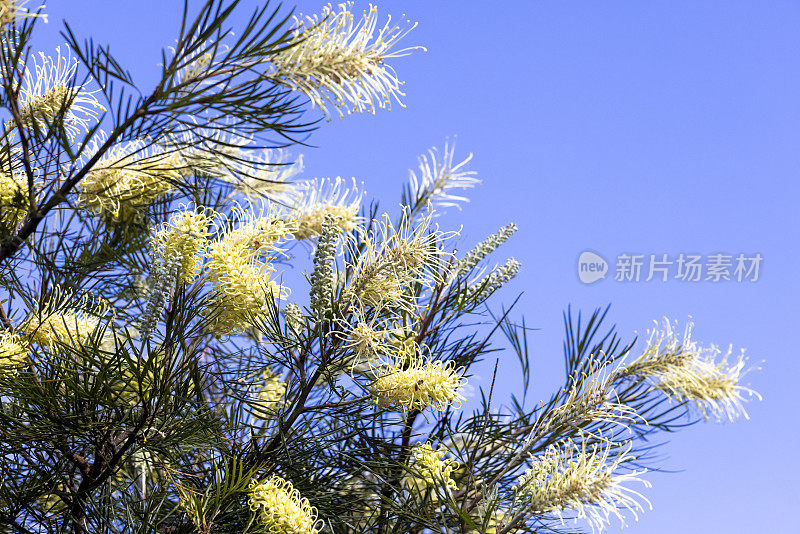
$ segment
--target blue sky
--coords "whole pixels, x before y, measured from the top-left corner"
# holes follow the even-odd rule
[[[523,271],[504,294],[524,291],[519,310],[538,331],[531,334],[536,395],[545,398],[561,370],[561,312],[568,305],[587,311],[612,302],[611,317],[623,334],[643,333],[662,316],[683,321],[690,315],[696,323],[695,337],[706,342],[747,348],[752,362],[763,367],[747,379],[765,398],[749,406],[751,422],[698,425],[671,437],[664,466],[679,473],[648,475],[654,487],[646,492],[654,507],[633,527],[640,533],[793,531],[794,519],[786,512],[800,505],[794,478],[800,473],[797,393],[799,369],[796,340],[800,296],[798,239],[800,88],[800,4],[793,2],[654,1],[650,2],[431,1],[380,2],[381,12],[407,16],[420,24],[404,43],[424,45],[429,50],[393,63],[406,85],[406,108],[325,123],[309,140],[319,148],[305,149],[306,176],[354,176],[388,207],[395,206],[401,186],[420,153],[456,135],[459,154],[475,153],[472,167],[484,181],[463,211],[441,219],[444,226],[463,223],[463,250],[511,220],[521,228],[497,259],[512,255],[523,263]],[[42,46],[56,46],[61,19],[67,18],[79,33],[108,43],[145,88],[157,70],[160,48],[173,43],[181,1],[171,0],[53,2],[47,7],[52,21],[43,29]],[[616,282],[612,275],[590,286],[579,282],[575,262],[583,250],[595,250],[613,265],[618,254],[760,254],[764,257],[758,282]],[[508,391],[519,387],[513,356],[501,362],[501,380]],[[303,0],[297,3],[303,13],[318,12],[323,2]]]

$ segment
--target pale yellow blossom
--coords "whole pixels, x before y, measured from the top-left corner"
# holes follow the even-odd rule
[[[411,464],[405,482],[408,487],[420,494],[424,494],[427,489],[432,489],[434,496],[438,494],[437,487],[447,491],[454,491],[458,488],[452,477],[453,471],[458,468],[458,463],[451,459],[444,457],[446,451],[442,449],[434,449],[429,442],[415,446],[411,454]]]
[[[113,220],[126,221],[136,220],[149,207],[174,189],[175,185],[181,178],[185,163],[182,157],[176,152],[151,147],[143,141],[132,141],[111,148],[94,166],[79,184],[78,205],[88,211]]]
[[[448,254],[443,250],[442,242],[455,234],[442,232],[431,223],[432,212],[428,211],[420,221],[412,221],[408,210],[404,210],[403,217],[396,226],[387,214],[377,221],[368,234],[349,240],[350,257],[357,258],[351,266],[355,274],[345,293],[356,298],[363,304],[377,308],[385,307],[410,310],[414,302],[413,290],[419,285],[431,287],[439,276],[438,267]]]
[[[291,483],[275,475],[265,482],[252,481],[248,491],[249,495],[248,502],[249,507],[256,517],[256,523],[271,534],[314,534],[320,531],[321,527],[317,518],[317,509],[309,504],[309,500],[301,496]]]
[[[551,513],[563,521],[565,516],[586,519],[594,531],[603,529],[610,521],[610,516],[615,516],[625,525],[625,520],[620,510],[627,510],[637,517],[644,509],[640,501],[649,502],[639,493],[622,485],[628,482],[640,482],[649,487],[639,476],[643,471],[622,472],[620,466],[632,459],[628,454],[630,445],[623,451],[616,450],[613,442],[603,442],[599,445],[589,446],[584,442],[579,445],[567,440],[549,448],[542,455],[532,458],[530,467],[519,479],[516,491],[520,497],[526,500],[531,513],[539,515]]]
[[[617,372],[619,377],[632,376],[648,379],[656,389],[663,391],[672,398],[682,402],[692,402],[706,418],[726,419],[732,421],[741,416],[748,418],[744,403],[751,398],[760,398],[759,393],[739,383],[749,370],[745,369],[746,361],[743,350],[733,363],[728,363],[733,350],[730,346],[724,354],[717,346],[704,347],[691,338],[693,323],[688,324],[682,337],[678,336],[670,322],[665,320],[663,329],[652,329],[646,349],[638,358],[620,368]]]
[[[29,127],[36,126],[43,129],[60,119],[69,139],[75,139],[82,129],[87,134],[91,124],[97,121],[99,115],[106,110],[98,101],[95,95],[96,91],[90,91],[82,86],[74,86],[77,60],[72,57],[70,52],[63,56],[58,46],[55,59],[40,52],[38,60],[33,59],[33,72],[26,65],[23,83],[20,92],[20,115],[23,123]]]
[[[372,367],[374,379],[370,386],[370,390],[378,406],[385,408],[404,411],[418,410],[422,411],[428,409],[443,411],[452,405],[459,404],[465,399],[459,392],[466,382],[462,375],[465,369],[455,367],[455,363],[451,361],[447,362],[437,361],[419,356],[410,357],[398,356],[378,363]]]
[[[29,208],[29,200],[27,184],[23,177],[8,172],[4,169],[0,169],[0,234],[5,233],[10,233],[16,230],[24,218]]]
[[[211,225],[215,215],[213,211],[207,210],[191,210],[185,208],[173,214],[168,222],[162,224],[155,234],[154,241],[155,250],[161,260],[165,262],[174,255],[180,256],[180,264],[179,279],[186,284],[192,283],[196,279],[198,271],[201,265],[201,258],[207,245]]]
[[[212,327],[216,334],[242,333],[251,326],[253,321],[267,313],[272,298],[285,298],[286,290],[272,279],[276,269],[271,264],[273,258],[269,255],[280,252],[277,242],[290,236],[291,226],[274,214],[253,217],[243,210],[237,210],[237,217],[241,224],[210,243],[207,258],[208,279],[213,285]]]
[[[296,239],[309,239],[320,235],[325,217],[332,215],[341,231],[348,232],[353,231],[362,220],[358,213],[364,194],[358,190],[354,179],[349,188],[344,179],[338,177],[334,179],[314,179],[299,183],[293,191],[291,198],[288,203],[291,208],[291,220],[295,226],[294,235]]]
[[[0,332],[0,377],[6,378],[15,374],[20,367],[24,365],[25,360],[29,353],[29,349],[27,343],[24,338],[8,331]]]
[[[395,44],[417,25],[405,21],[403,26],[391,24],[391,17],[375,36],[378,16],[376,7],[371,4],[357,23],[352,11],[353,2],[338,4],[338,11],[330,5],[324,7],[321,16],[297,17],[292,44],[270,58],[274,66],[271,76],[290,87],[303,93],[328,116],[334,109],[341,117],[346,113],[369,111],[374,113],[377,108],[389,108],[393,98],[402,106],[400,97],[404,95],[394,70],[385,63],[389,59],[407,55],[420,47],[391,51]]]
[[[114,342],[113,331],[102,328],[101,319],[109,310],[105,304],[93,302],[88,296],[73,300],[71,290],[65,290],[57,286],[53,289],[49,298],[40,308],[36,310],[23,322],[20,331],[31,342],[52,351],[63,345],[78,350],[87,345],[96,343],[102,350],[113,351]]]

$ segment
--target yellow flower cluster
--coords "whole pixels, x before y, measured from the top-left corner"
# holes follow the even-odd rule
[[[83,311],[75,309],[67,309],[46,314],[40,316],[35,314],[24,326],[24,330],[31,342],[37,343],[50,350],[55,350],[61,343],[77,350],[91,339],[99,324],[99,320]]]
[[[279,375],[267,367],[263,372],[263,381],[259,390],[255,404],[260,412],[268,415],[273,414],[278,410],[283,401],[287,388],[287,383],[280,379]]]
[[[29,203],[27,185],[21,178],[5,171],[0,169],[0,233],[9,233],[15,231],[17,227],[22,221],[29,207]]]
[[[635,481],[650,485],[638,477],[640,472],[620,474],[615,472],[619,465],[632,459],[625,450],[622,454],[614,448],[616,444],[608,442],[603,446],[588,447],[585,443],[578,445],[569,440],[549,448],[542,456],[532,458],[532,465],[519,479],[516,491],[528,500],[532,513],[553,513],[563,520],[565,512],[574,513],[576,518],[585,518],[595,530],[602,530],[612,514],[624,522],[620,509],[626,509],[636,515],[644,509],[637,499],[647,500],[637,492],[623,486],[624,482]],[[612,449],[616,455],[611,456]]]
[[[45,6],[34,9],[34,12],[24,7],[28,0],[0,0],[0,31],[6,26],[13,23],[13,22],[27,18],[40,18],[47,22],[47,15],[35,11]]]
[[[316,508],[310,505],[308,499],[302,497],[289,481],[273,475],[268,481],[260,483],[254,480],[249,487],[249,509],[256,514],[257,523],[271,534],[316,534],[321,529],[318,525]]]
[[[113,349],[113,332],[107,332],[100,336],[100,318],[109,310],[106,304],[93,302],[86,294],[75,302],[71,302],[73,294],[71,290],[66,290],[56,285],[51,292],[50,297],[43,306],[34,312],[23,322],[20,331],[29,341],[49,350],[55,350],[62,344],[75,350],[79,349],[95,336],[102,349],[109,351]]]
[[[247,220],[247,213],[239,212],[246,222],[212,242],[209,247],[207,267],[210,280],[214,286],[214,309],[212,319],[214,331],[218,334],[230,334],[243,331],[251,325],[252,321],[265,313],[271,298],[285,298],[284,288],[271,279],[275,270],[271,265],[269,256],[263,262],[262,257],[266,253],[280,251],[276,244],[281,239],[289,237],[291,226],[273,215]]]
[[[424,488],[434,488],[442,486],[448,491],[455,491],[457,487],[451,473],[458,468],[458,463],[451,459],[443,458],[446,451],[440,449],[435,451],[429,442],[427,443],[417,445],[413,450],[411,457],[412,462],[411,469],[411,476],[407,479],[407,483],[419,492],[424,492]]]
[[[24,364],[24,361],[28,354],[29,350],[26,341],[18,335],[5,331],[0,334],[0,377],[6,378],[15,374],[17,369]]]
[[[96,121],[100,113],[106,109],[99,103],[93,92],[74,84],[77,62],[69,52],[63,56],[59,47],[55,59],[40,52],[38,61],[33,59],[34,73],[26,67],[24,81],[20,94],[20,113],[22,121],[28,127],[36,126],[43,129],[59,121],[70,139],[75,139],[82,129],[88,134],[90,124]]]
[[[230,253],[237,254],[251,258],[262,254],[281,250],[275,245],[280,241],[291,236],[292,228],[291,223],[282,220],[274,214],[256,217],[251,217],[248,212],[241,209],[236,212],[236,218],[244,222],[237,228],[227,233],[224,239],[216,242],[214,246],[216,251],[224,249]]]
[[[209,228],[214,216],[213,212],[189,210],[185,208],[174,214],[167,223],[163,223],[161,227],[155,234],[155,248],[161,259],[165,262],[175,255],[181,257],[180,264],[179,279],[186,284],[192,283],[196,278],[201,262],[201,255],[205,250],[208,242]]]
[[[443,411],[451,405],[465,400],[460,391],[466,381],[462,376],[463,368],[456,369],[454,362],[435,361],[417,356],[411,357],[399,356],[387,362],[379,363],[373,371],[375,378],[369,388],[378,406],[405,411],[430,409]]]
[[[383,342],[387,334],[387,330],[375,329],[374,326],[362,321],[357,322],[355,326],[349,331],[349,341],[348,345],[354,349],[357,359],[377,357],[383,346]]]
[[[87,174],[81,182],[78,198],[80,207],[113,220],[129,222],[139,217],[141,212],[174,189],[174,183],[180,181],[185,164],[182,157],[176,152],[149,150],[143,141],[133,141],[126,144],[113,147]]]
[[[732,421],[741,415],[748,417],[743,405],[745,395],[758,396],[756,392],[739,384],[745,364],[745,358],[740,355],[734,364],[729,365],[728,360],[731,354],[730,348],[720,361],[716,361],[717,356],[722,352],[715,347],[706,349],[706,357],[694,359],[686,366],[676,368],[660,376],[656,384],[657,388],[680,400],[692,400],[708,420],[712,415],[720,419],[725,418]]]
[[[371,5],[361,21],[356,22],[351,10],[353,2],[339,4],[339,11],[335,11],[330,5],[324,8],[321,15],[298,19],[293,42],[271,58],[275,66],[273,76],[289,86],[306,94],[314,105],[319,106],[326,114],[330,114],[328,106],[333,107],[341,117],[344,110],[348,113],[368,111],[375,112],[375,108],[389,108],[392,97],[400,103],[399,97],[403,95],[400,89],[401,84],[393,70],[385,64],[387,59],[409,54],[414,48],[389,52],[391,48],[415,26],[407,24],[406,28],[386,23],[373,40],[377,22],[377,8]]]
[[[642,355],[619,371],[620,376],[634,376],[650,379],[655,387],[678,401],[692,401],[708,420],[711,416],[732,421],[741,416],[748,417],[743,404],[750,397],[760,398],[757,392],[740,384],[741,379],[748,372],[744,369],[746,361],[742,352],[733,364],[727,363],[732,351],[730,347],[720,360],[721,350],[715,346],[703,347],[691,338],[693,324],[689,323],[681,340],[669,322],[665,321],[663,330],[652,330],[648,345]]]
[[[430,285],[431,279],[435,277],[435,268],[444,254],[440,242],[451,234],[444,234],[431,225],[432,212],[428,212],[418,223],[412,223],[409,213],[405,213],[400,225],[395,226],[386,213],[381,221],[375,223],[375,231],[357,242],[352,239],[349,244],[352,257],[359,259],[352,267],[356,274],[352,283],[347,289],[348,294],[355,296],[361,303],[377,308],[386,306],[392,308],[409,309],[414,302],[409,290],[419,284]]]
[[[331,180],[325,179],[315,179],[304,182],[297,188],[289,202],[293,209],[292,220],[295,226],[293,233],[295,238],[299,240],[312,238],[318,236],[322,231],[323,223],[328,215],[332,215],[339,229],[345,232],[349,232],[356,228],[361,219],[358,215],[363,193],[359,193],[354,180],[351,187],[347,187],[344,180],[340,178]]]

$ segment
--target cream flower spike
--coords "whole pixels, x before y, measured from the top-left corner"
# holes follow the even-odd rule
[[[464,368],[456,368],[453,361],[443,362],[420,356],[410,356],[400,355],[389,360],[370,362],[374,379],[370,386],[370,390],[376,405],[382,408],[407,412],[415,410],[423,411],[427,409],[438,411],[444,411],[453,404],[457,406],[466,399],[460,393],[467,380],[463,378]]]
[[[519,497],[526,500],[531,512],[539,514],[552,513],[563,522],[565,515],[588,521],[593,532],[602,531],[610,522],[611,516],[616,516],[625,526],[625,519],[620,510],[628,510],[638,521],[638,513],[643,512],[642,501],[652,508],[646,498],[636,491],[624,486],[627,482],[641,482],[646,488],[651,485],[639,477],[644,471],[620,472],[620,466],[635,458],[629,455],[630,445],[620,453],[615,442],[601,442],[597,445],[589,446],[584,442],[579,445],[567,440],[548,448],[542,455],[531,458],[532,465],[519,479],[515,491]]]
[[[34,311],[23,323],[20,330],[30,341],[50,350],[54,350],[63,344],[77,350],[94,338],[104,350],[110,351],[114,349],[114,338],[112,330],[104,331],[100,320],[109,312],[109,306],[102,302],[98,302],[88,295],[84,295],[75,302],[72,291],[57,286],[53,290],[49,299],[40,309]]]
[[[407,21],[402,25],[391,25],[391,16],[375,36],[378,16],[376,7],[371,4],[357,23],[352,10],[353,2],[338,4],[338,11],[328,4],[319,16],[297,17],[293,43],[272,59],[274,71],[270,74],[290,87],[303,93],[329,117],[334,110],[341,118],[346,114],[368,111],[375,114],[376,108],[390,108],[392,99],[403,107],[401,85],[394,70],[385,63],[388,59],[405,56],[424,47],[413,47],[391,51],[392,47],[417,25]]]
[[[415,298],[410,289],[416,285],[431,286],[439,276],[441,263],[449,254],[442,247],[441,242],[455,235],[455,232],[442,232],[432,222],[432,211],[428,210],[421,219],[411,220],[409,208],[404,208],[403,216],[399,224],[395,225],[387,214],[375,222],[369,232],[362,232],[358,239],[351,239],[346,243],[350,250],[350,256],[358,259],[352,266],[355,274],[345,293],[356,298],[361,304],[378,308],[385,307],[411,310]]]
[[[6,170],[5,165],[0,168],[0,234],[13,233],[23,220],[29,209],[29,201],[27,184],[24,178]]]
[[[213,210],[205,209],[190,209],[182,205],[179,211],[173,213],[168,222],[164,222],[155,232],[153,245],[155,254],[166,264],[170,258],[176,255],[180,258],[179,279],[185,284],[191,284],[197,277],[203,256],[208,243],[211,227],[217,215]]]
[[[442,448],[434,449],[430,442],[417,444],[413,449],[411,455],[411,471],[405,481],[407,485],[419,493],[424,493],[425,489],[441,487],[447,491],[453,491],[457,489],[456,483],[452,476],[453,471],[458,469],[459,465],[456,461],[444,457],[447,451]]]
[[[173,149],[157,146],[144,140],[135,140],[116,145],[109,150],[86,175],[79,185],[78,204],[84,210],[106,217],[121,220],[130,220],[138,216],[152,204],[174,190],[174,183],[180,181],[187,164],[180,153]],[[95,139],[87,157],[91,156],[104,141],[104,136],[100,135]]]
[[[23,366],[30,350],[27,342],[23,337],[8,331],[4,331],[0,333],[0,379],[14,376],[19,368]]]
[[[455,143],[446,142],[441,156],[435,147],[430,149],[427,155],[420,156],[418,165],[419,175],[413,170],[409,170],[409,181],[412,200],[422,204],[429,202],[433,205],[440,208],[455,207],[460,209],[460,204],[470,201],[467,197],[456,195],[449,191],[456,189],[469,189],[481,183],[475,171],[470,171],[465,169],[473,157],[471,153],[459,163],[454,163]]]
[[[48,19],[47,14],[38,12],[45,7],[43,3],[38,8],[30,9],[24,7],[30,0],[0,0],[0,30],[13,23],[28,18],[40,18],[46,23]]]
[[[391,331],[384,325],[380,319],[376,318],[368,320],[360,316],[355,322],[353,326],[348,328],[348,340],[342,345],[353,349],[355,356],[353,364],[359,363],[367,359],[376,357],[378,355],[387,351],[386,339]]]
[[[208,247],[206,267],[209,281],[213,284],[213,295],[214,307],[211,318],[214,332],[218,335],[240,334],[252,325],[252,321],[267,313],[271,298],[286,298],[286,288],[273,280],[276,270],[271,263],[275,254],[282,253],[278,242],[290,237],[292,227],[272,208],[266,212],[257,212],[238,206],[234,211],[231,220],[237,226],[218,236]]]
[[[61,48],[57,46],[55,59],[40,52],[38,61],[33,59],[33,72],[26,67],[20,94],[20,112],[23,123],[29,127],[35,124],[42,128],[56,119],[62,108],[66,108],[63,118],[63,127],[71,140],[76,138],[82,129],[87,134],[91,124],[96,121],[101,113],[106,111],[95,96],[96,91],[88,91],[82,86],[74,86],[78,61],[72,57],[69,48],[66,55],[61,55]]]
[[[635,376],[647,379],[657,388],[679,402],[693,402],[706,419],[728,420],[732,422],[739,417],[749,418],[743,403],[753,398],[762,399],[758,392],[740,384],[742,378],[753,369],[745,369],[746,361],[743,349],[733,362],[728,363],[733,351],[731,346],[724,352],[714,345],[703,347],[697,342],[691,339],[693,323],[688,323],[682,337],[676,333],[676,329],[668,320],[664,320],[662,328],[651,329],[647,346],[641,356],[618,371],[621,376]]]
[[[254,480],[250,485],[248,503],[250,510],[254,513],[256,522],[266,532],[278,534],[315,534],[321,530],[321,522],[317,520],[317,509],[309,504],[308,499],[302,497],[289,481],[274,475],[268,481],[260,483]]]
[[[336,217],[341,231],[348,232],[354,230],[362,219],[358,214],[365,192],[359,192],[355,179],[352,179],[352,186],[348,187],[346,180],[338,177],[334,179],[323,178],[319,179],[314,179],[299,183],[293,194],[289,204],[291,212],[290,216],[295,225],[294,237],[299,240],[317,237],[321,232],[326,215],[332,215]]]

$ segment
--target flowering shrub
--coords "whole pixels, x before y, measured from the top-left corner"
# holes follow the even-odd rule
[[[68,52],[50,56],[31,49],[31,35],[47,14],[34,2],[0,1],[0,46],[4,113],[0,161],[0,528],[3,532],[292,533],[434,532],[493,533],[602,529],[615,517],[624,523],[650,505],[635,486],[645,481],[650,437],[697,420],[746,418],[745,401],[758,395],[741,382],[747,361],[702,346],[667,322],[642,349],[601,330],[606,312],[596,311],[587,323],[567,317],[565,386],[534,407],[517,402],[500,410],[491,390],[473,396],[467,384],[484,357],[500,348],[515,352],[528,373],[526,329],[507,309],[499,318],[485,311],[522,268],[513,257],[496,264],[492,257],[518,229],[512,222],[465,253],[456,253],[457,232],[439,228],[437,214],[467,201],[464,193],[481,182],[450,143],[421,157],[403,192],[400,209],[385,213],[365,204],[366,192],[354,179],[304,177],[298,140],[312,127],[305,114],[342,117],[402,103],[402,84],[390,62],[421,47],[396,48],[414,24],[380,25],[376,6],[357,16],[351,3],[324,7],[320,15],[291,17],[263,6],[237,31],[226,30],[238,1],[207,0],[196,13],[187,12],[177,41],[165,56],[160,79],[153,89],[139,88],[109,50],[65,31]],[[287,264],[305,269],[305,282],[287,283]]]

